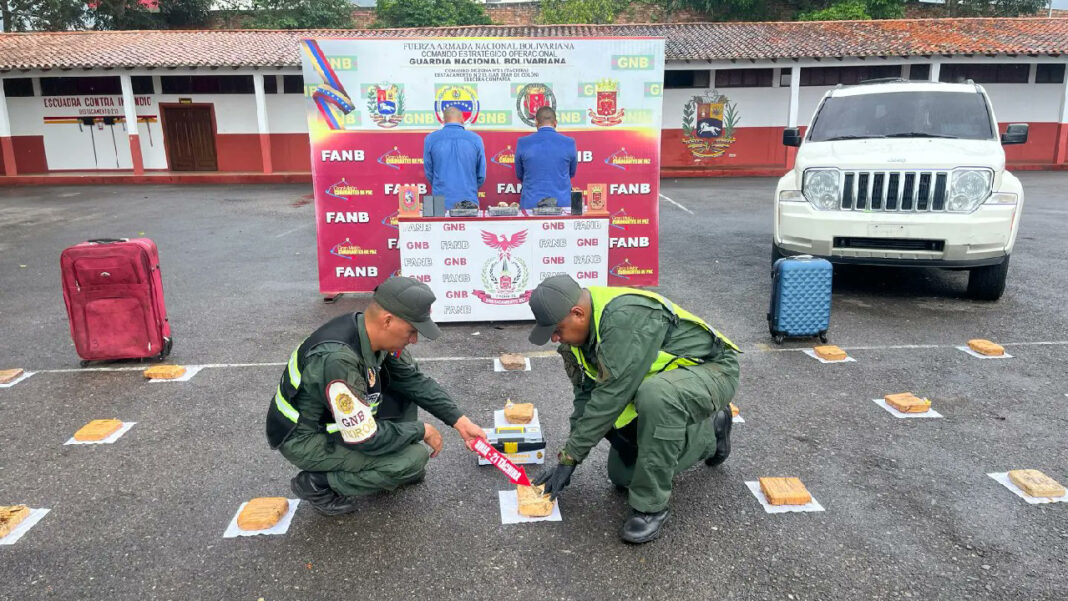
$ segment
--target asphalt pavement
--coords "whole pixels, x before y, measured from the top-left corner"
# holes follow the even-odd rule
[[[628,503],[606,480],[606,442],[594,449],[560,500],[562,522],[501,525],[496,493],[509,485],[492,467],[478,467],[456,433],[443,427],[445,451],[431,462],[424,483],[368,499],[354,515],[326,518],[302,504],[285,535],[224,539],[222,533],[242,502],[257,496],[290,496],[289,480],[297,471],[265,444],[264,415],[283,363],[302,338],[331,316],[366,307],[367,296],[347,295],[327,305],[317,291],[314,215],[307,186],[128,186],[0,188],[0,368],[22,367],[37,374],[0,392],[0,505],[19,503],[52,510],[13,546],[0,546],[0,600],[75,599],[141,600],[480,599],[957,599],[1054,600],[1068,596],[1068,503],[1029,505],[986,474],[1035,467],[1068,485],[1068,333],[1064,307],[1068,285],[1066,173],[1020,173],[1027,196],[1005,296],[993,304],[965,298],[965,272],[859,268],[836,269],[830,342],[844,347],[857,362],[827,366],[801,353],[811,340],[772,345],[765,321],[769,284],[773,179],[663,180],[661,208],[660,292],[719,327],[745,350],[737,403],[745,422],[734,426],[732,457],[718,469],[699,466],[677,477],[670,520],[660,540],[634,548],[618,540]],[[71,341],[60,288],[59,255],[64,247],[89,238],[143,236],[158,242],[175,345],[169,363],[209,366],[187,382],[146,384],[137,365],[116,364],[103,371],[81,369]],[[571,402],[561,360],[549,354],[534,355],[530,373],[493,373],[491,358],[501,352],[541,353],[526,341],[527,324],[444,324],[442,338],[412,347],[424,370],[441,382],[474,421],[487,425],[507,398],[537,403],[552,455],[563,445]],[[826,511],[767,515],[744,484],[761,476],[799,476]],[[905,389],[931,398],[942,419],[896,419],[871,400]],[[112,417],[137,424],[113,445],[63,446],[72,433],[91,419]],[[977,336],[1003,343],[1013,359],[980,361],[954,348]]]

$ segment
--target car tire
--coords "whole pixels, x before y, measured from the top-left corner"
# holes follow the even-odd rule
[[[967,291],[969,297],[978,300],[997,301],[1004,292],[1009,264],[1009,256],[1006,256],[1003,262],[997,265],[986,266],[970,269]]]

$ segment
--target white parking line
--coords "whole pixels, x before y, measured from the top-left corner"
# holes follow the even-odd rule
[[[912,345],[857,346],[840,346],[844,350],[890,350],[913,349],[957,348],[958,344],[948,344],[944,345],[932,344],[914,344]],[[765,343],[756,343],[756,352],[805,352],[811,350],[811,347],[782,348],[775,348]],[[1068,345],[1068,341],[1035,341],[1033,342],[1008,342],[998,343],[1004,346],[1043,345],[1049,346],[1060,345]]]
[[[310,226],[313,223],[308,223],[301,225],[291,229],[278,234],[274,237],[279,238],[295,232]]]
[[[151,365],[139,366],[49,369],[35,370],[35,374],[63,373],[142,371]],[[891,350],[956,348],[957,344],[910,344],[908,345],[859,346],[844,346],[840,348],[847,351],[864,350]],[[493,356],[442,356],[438,357],[416,357],[417,362],[453,362],[476,361],[492,361],[499,357]],[[264,362],[260,363],[225,363],[200,365],[203,369],[257,367],[277,367],[286,366],[286,362]],[[757,343],[754,348],[743,350],[750,353],[775,352],[804,352],[812,349],[808,347],[788,348],[775,348],[763,343]],[[1068,345],[1068,341],[1031,341],[1029,342],[1008,342],[998,343],[1004,346],[1013,346],[1036,345],[1049,346]],[[524,354],[527,358],[550,358],[560,356],[556,351],[538,351]]]
[[[688,213],[695,216],[694,212],[684,206],[661,193],[659,197],[667,201]]]

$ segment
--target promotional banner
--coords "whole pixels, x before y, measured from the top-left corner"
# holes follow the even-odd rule
[[[583,285],[605,286],[608,275],[609,219],[574,217],[540,219],[494,218],[452,220],[442,219],[401,219],[400,226],[401,270],[405,275],[427,283],[434,292],[437,299],[432,308],[432,317],[437,321],[533,320],[528,303],[530,295],[540,282],[551,276],[567,274]]]
[[[403,271],[398,250],[398,196],[412,189],[431,194],[422,164],[425,135],[441,127],[443,110],[453,105],[463,112],[466,128],[481,135],[486,150],[486,179],[478,194],[481,207],[520,201],[521,185],[515,174],[516,140],[535,131],[533,115],[540,106],[551,106],[557,111],[559,132],[577,140],[578,168],[571,187],[587,194],[609,218],[608,284],[650,286],[658,283],[658,197],[664,40],[651,38],[539,38],[303,39],[301,43],[316,211],[320,291],[325,294],[370,291],[386,277]]]

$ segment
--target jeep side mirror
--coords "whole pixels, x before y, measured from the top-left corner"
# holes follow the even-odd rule
[[[1020,144],[1026,143],[1028,138],[1029,124],[1010,124],[1000,138],[1003,145]]]
[[[800,132],[800,128],[794,128],[788,128],[784,129],[783,134],[782,142],[784,146],[800,147],[802,139]]]

